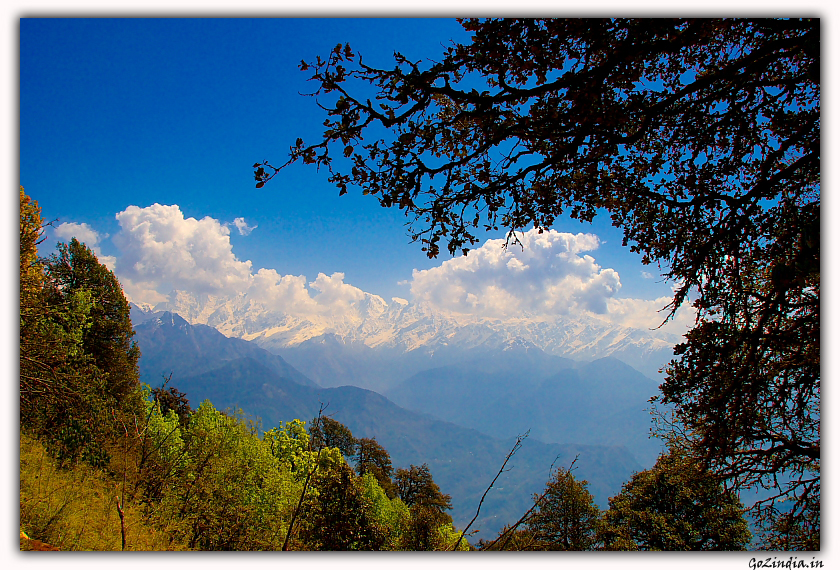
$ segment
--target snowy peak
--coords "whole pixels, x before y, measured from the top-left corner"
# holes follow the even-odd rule
[[[331,334],[338,343],[406,353],[417,351],[430,354],[444,348],[505,350],[518,349],[538,349],[552,355],[587,361],[611,355],[654,377],[657,369],[667,363],[679,338],[668,333],[621,327],[593,317],[582,316],[537,319],[526,315],[509,319],[481,318],[469,315],[443,313],[424,303],[413,303],[397,298],[387,302],[379,296],[368,294],[350,304],[349,309],[338,315],[323,313],[300,315],[274,309],[249,299],[245,294],[224,298],[176,291],[170,295],[170,301],[154,306],[154,312],[167,311],[177,313],[193,324],[205,324],[215,328],[227,336],[253,341],[264,348],[277,353],[311,340]]]

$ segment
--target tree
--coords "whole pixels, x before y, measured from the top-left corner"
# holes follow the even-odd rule
[[[186,426],[193,411],[190,405],[185,393],[179,391],[176,387],[170,386],[167,391],[164,387],[151,389],[151,394],[155,402],[159,403],[161,415],[165,416],[171,409],[177,416],[181,425]]]
[[[672,446],[668,453],[660,456],[653,468],[635,474],[629,482],[625,483],[620,494],[610,499],[610,508],[604,515],[597,535],[607,550],[743,550],[752,538],[743,514],[744,508],[734,493],[723,488],[716,476],[704,469],[701,464],[677,446]]]
[[[405,505],[409,507],[411,518],[409,527],[404,534],[404,548],[408,550],[434,550],[451,548],[460,535],[455,536],[451,544],[441,544],[440,527],[451,526],[453,518],[444,511],[451,509],[451,495],[443,494],[433,479],[428,465],[425,463],[421,466],[410,465],[409,469],[397,469],[395,475],[395,483],[399,497]]]
[[[360,438],[358,441],[356,460],[356,473],[361,477],[369,473],[375,478],[379,485],[385,492],[390,500],[397,496],[397,489],[391,479],[393,471],[391,460],[387,451],[373,438]]]
[[[41,209],[36,201],[32,200],[20,186],[20,294],[19,299],[20,321],[20,402],[22,423],[35,423],[35,401],[57,398],[64,386],[56,370],[66,356],[56,330],[49,322],[43,296],[44,277],[42,266],[39,262],[37,246],[42,240],[42,230]]]
[[[20,189],[20,195],[20,264],[20,393],[21,427],[45,438],[45,443],[61,465],[81,458],[95,465],[108,461],[104,446],[106,437],[118,428],[113,420],[118,412],[138,412],[142,409],[136,363],[139,351],[127,342],[133,334],[128,314],[128,304],[116,279],[85,246],[74,240],[70,246],[59,245],[59,253],[46,260],[37,257],[37,244],[41,241],[42,225],[39,206]]]
[[[408,470],[400,468],[396,470],[395,479],[399,497],[408,507],[419,505],[431,507],[441,512],[452,508],[450,495],[442,493],[438,485],[434,482],[428,465],[424,463],[421,467],[410,465]]]
[[[89,326],[84,331],[82,341],[85,352],[91,357],[94,365],[105,375],[108,394],[121,403],[133,394],[139,395],[139,378],[138,361],[140,354],[139,347],[131,340],[134,334],[130,318],[130,309],[121,287],[113,272],[100,263],[91,250],[73,237],[69,244],[58,243],[58,253],[52,255],[44,264],[53,303],[58,304],[77,291],[88,291],[93,295]]]
[[[355,456],[358,443],[352,434],[351,430],[339,422],[329,417],[324,416],[313,420],[310,424],[310,430],[313,440],[313,444],[316,448],[321,447],[331,447],[339,449],[343,455],[350,457]]]
[[[350,467],[346,463],[337,465],[334,469],[318,473],[315,478],[314,485],[318,492],[317,497],[311,497],[304,511],[306,527],[303,537],[308,549],[337,551],[352,550],[380,550],[385,545],[385,532],[375,524],[372,511],[373,507],[365,496],[361,481],[355,478]]]
[[[820,31],[818,19],[470,19],[462,23],[472,35],[470,43],[450,45],[436,63],[415,62],[396,52],[393,69],[371,67],[347,45],[339,45],[324,59],[301,63],[301,70],[311,70],[315,96],[327,115],[322,139],[310,145],[298,138],[285,165],[254,164],[258,189],[296,160],[327,168],[341,195],[352,185],[377,198],[382,206],[405,209],[411,236],[433,258],[445,237],[449,253],[467,253],[479,230],[507,229],[510,243],[528,226],[546,230],[564,213],[585,222],[602,213],[625,232],[624,242],[676,285],[669,317],[688,299],[697,311],[697,322],[668,369],[661,399],[677,408],[678,418],[692,434],[695,454],[736,487],[774,485],[778,492],[762,516],[777,499],[791,499],[794,513],[804,514],[808,504],[818,503],[820,443],[819,293],[820,289]],[[780,472],[794,482],[785,488],[775,483]]]
[[[819,503],[812,501],[820,495],[817,493],[810,496],[810,500],[799,512],[790,510],[786,511],[773,507],[777,511],[768,514],[765,518],[773,521],[761,536],[761,549],[765,550],[784,551],[800,550],[805,551],[820,551],[820,544],[821,512]],[[785,507],[784,503],[780,506]]]
[[[43,271],[41,266],[38,262],[38,256],[37,245],[43,241],[42,230],[41,209],[38,203],[25,194],[23,187],[20,187],[20,251],[19,255],[20,269],[20,302],[22,311],[31,310],[37,303],[38,292],[43,283]]]
[[[577,481],[571,471],[561,468],[556,470],[546,487],[546,491],[542,496],[534,495],[536,508],[526,527],[533,541],[527,550],[557,550],[574,551],[591,550],[595,542],[595,529],[601,513],[587,487],[588,481]]]

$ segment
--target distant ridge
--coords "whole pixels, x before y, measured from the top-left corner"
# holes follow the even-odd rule
[[[327,376],[319,378],[320,371],[304,367],[309,357],[295,358],[297,352],[314,352],[313,343],[336,342],[346,346],[354,358],[367,351],[369,360],[387,360],[394,354],[431,357],[445,351],[473,349],[500,350],[516,346],[537,348],[551,355],[582,361],[590,361],[609,356],[616,358],[653,378],[658,377],[658,370],[672,358],[674,345],[680,341],[678,336],[659,330],[634,329],[615,325],[591,316],[540,318],[525,314],[515,318],[497,319],[443,313],[424,303],[415,303],[396,298],[389,302],[376,295],[365,294],[364,298],[353,303],[342,316],[310,315],[302,316],[273,309],[250,298],[245,294],[228,297],[197,295],[175,290],[166,302],[144,309],[148,312],[167,310],[177,313],[193,324],[204,324],[214,327],[227,336],[253,341],[267,350],[282,355],[304,373],[322,385],[340,385],[349,379],[333,380]],[[384,390],[394,379],[388,378],[386,384],[366,386]]]
[[[209,327],[190,324],[176,314],[163,312],[135,326],[136,338],[141,350],[141,372],[145,375],[158,375],[165,370],[173,371],[171,385],[185,393],[194,407],[208,398],[217,409],[240,409],[251,418],[259,418],[265,430],[292,419],[312,420],[322,404],[326,406],[325,413],[348,426],[356,437],[375,437],[389,452],[396,468],[428,463],[436,481],[453,499],[453,518],[461,529],[472,516],[482,493],[493,478],[513,443],[512,439],[497,439],[461,426],[402,408],[376,392],[352,386],[325,388],[316,386],[279,357],[266,358],[266,352],[241,340],[228,338]],[[482,532],[473,539],[493,537],[504,524],[515,522],[530,506],[532,494],[541,492],[550,475],[550,466],[567,467],[577,456],[576,477],[590,481],[590,489],[600,505],[606,507],[608,498],[617,493],[633,472],[642,468],[625,447],[569,444],[546,444],[530,436],[486,500],[476,526]],[[546,363],[560,359],[549,357]]]
[[[283,358],[244,340],[226,337],[214,328],[203,325],[192,325],[175,313],[164,311],[144,314],[149,317],[134,326],[135,334],[134,340],[140,345],[141,355],[140,366],[141,380],[155,387],[160,384],[163,378],[172,374],[175,380],[185,376],[205,373],[241,359],[249,359],[276,373],[280,376],[302,385],[317,386],[314,382],[290,365]]]

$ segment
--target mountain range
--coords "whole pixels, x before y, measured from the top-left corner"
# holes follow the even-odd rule
[[[490,353],[515,348],[538,349],[550,355],[586,362],[611,356],[652,378],[659,378],[659,371],[673,357],[673,346],[681,340],[675,335],[659,330],[645,330],[618,326],[592,316],[556,316],[550,319],[524,314],[516,318],[496,319],[442,312],[425,303],[413,303],[395,297],[389,302],[376,295],[365,293],[363,298],[353,302],[341,313],[300,315],[271,308],[243,294],[226,297],[173,291],[167,301],[154,306],[138,307],[137,315],[168,311],[179,314],[190,323],[212,326],[227,336],[250,341],[284,358],[304,374],[322,386],[355,385],[384,392],[416,373],[426,369],[458,363],[465,350],[478,350]],[[357,374],[364,367],[365,374]]]
[[[321,387],[282,358],[242,339],[228,338],[210,326],[193,324],[170,312],[149,312],[133,306],[137,342],[141,350],[140,370],[143,380],[157,386],[172,373],[171,385],[186,393],[193,407],[208,398],[218,409],[241,409],[246,415],[259,419],[264,430],[295,418],[310,421],[324,404],[326,414],[348,426],[356,437],[374,437],[390,452],[395,468],[427,463],[443,491],[453,496],[453,519],[461,529],[472,518],[482,493],[499,469],[517,434],[526,431],[529,422],[519,421],[528,415],[529,397],[540,399],[533,418],[557,417],[576,405],[571,398],[581,397],[579,409],[594,416],[587,426],[605,434],[627,432],[625,424],[612,427],[592,409],[593,405],[609,408],[610,392],[625,403],[630,392],[608,387],[610,377],[617,384],[629,367],[613,359],[603,359],[582,368],[573,361],[526,346],[512,347],[493,356],[479,349],[461,351],[461,362],[431,369],[396,386],[392,397],[407,400],[403,408],[381,394],[357,386]],[[597,438],[584,438],[585,427],[566,434],[556,443],[540,441],[551,429],[531,422],[532,432],[482,506],[482,514],[475,524],[482,532],[476,537],[491,537],[505,524],[513,522],[530,506],[531,496],[542,491],[553,467],[568,467],[577,456],[575,476],[589,481],[589,488],[602,508],[632,474],[645,466],[618,437],[612,444],[597,444]],[[467,425],[483,416],[472,413],[469,400],[482,391],[493,396],[473,408],[498,412],[506,400],[514,404],[496,420],[506,426],[494,430],[482,423],[479,430]],[[336,337],[327,335],[323,346],[343,346]],[[469,389],[453,381],[458,375],[468,379]],[[576,386],[583,378],[592,385]],[[424,390],[427,397],[411,398]],[[449,348],[451,358],[455,358],[454,347]],[[645,378],[648,388],[656,383]],[[589,389],[593,397],[582,397]]]

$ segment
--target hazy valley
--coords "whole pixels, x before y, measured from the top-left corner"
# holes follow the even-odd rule
[[[291,346],[280,347],[276,337],[289,339],[289,334],[242,334],[254,341],[227,337],[211,326],[189,322],[175,313],[131,306],[140,351],[141,380],[156,386],[172,374],[171,385],[186,393],[193,406],[208,398],[219,408],[241,408],[248,416],[260,419],[264,430],[295,418],[309,420],[316,416],[321,405],[327,406],[325,413],[349,427],[356,437],[375,437],[390,453],[395,466],[428,463],[443,491],[452,495],[454,523],[463,526],[471,519],[479,500],[519,433],[530,435],[485,502],[477,526],[485,538],[519,517],[547,480],[552,466],[569,466],[576,456],[577,477],[588,480],[595,499],[603,508],[633,472],[652,466],[661,447],[658,440],[649,438],[650,420],[647,399],[656,393],[658,383],[612,356],[585,363],[549,353],[526,341],[484,324],[459,326],[427,315],[408,330],[392,330],[388,341],[369,346],[359,336],[371,323],[344,328],[344,337],[330,330]],[[192,313],[193,319],[215,322],[221,312],[217,307],[212,314]],[[407,318],[405,305],[390,315],[393,321]],[[409,351],[403,350],[407,338],[425,339]],[[366,386],[383,386],[381,394]],[[378,321],[380,334],[386,320]]]

